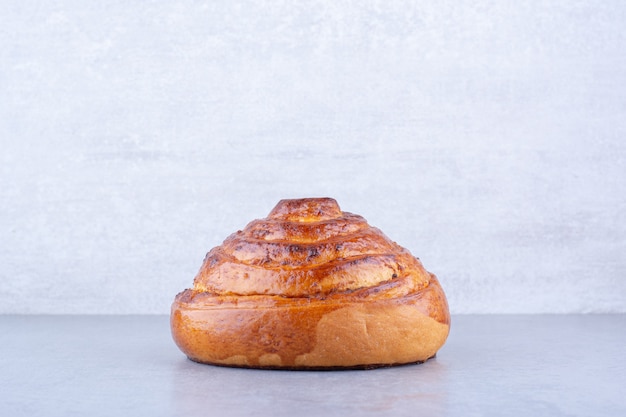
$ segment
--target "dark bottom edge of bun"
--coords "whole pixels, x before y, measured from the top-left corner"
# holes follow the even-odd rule
[[[436,357],[436,354],[424,360],[404,363],[385,363],[345,366],[261,366],[235,365],[200,361],[190,357],[188,357],[189,360],[196,363],[226,368],[234,368],[258,370],[287,371],[330,371],[353,370],[369,370],[383,368],[418,365]]]

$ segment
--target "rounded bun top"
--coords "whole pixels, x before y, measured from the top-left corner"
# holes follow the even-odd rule
[[[269,214],[268,219],[280,220],[298,222],[314,222],[333,219],[343,216],[338,203],[333,198],[306,198],[304,199],[284,199],[279,202]]]
[[[194,281],[193,292],[213,296],[251,296],[260,295],[287,298],[305,298],[311,301],[338,298],[391,298],[400,297],[425,289],[433,278],[409,252],[389,239],[378,229],[370,226],[363,217],[342,211],[336,201],[330,198],[306,198],[302,199],[281,200],[265,219],[254,220],[243,229],[229,236],[222,245],[214,248],[208,253],[200,270]]]

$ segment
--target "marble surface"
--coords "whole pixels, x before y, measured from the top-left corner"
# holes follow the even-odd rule
[[[0,314],[167,314],[174,294],[190,286],[206,252],[253,219],[266,216],[280,198],[334,196],[344,210],[361,215],[415,255],[440,278],[454,313],[626,313],[626,140],[626,1],[493,0],[423,2],[410,0],[306,0],[295,2],[264,0],[77,1],[2,0],[0,8]]]
[[[623,416],[626,412],[626,363],[623,352],[626,341],[626,315],[456,315],[453,319],[450,337],[436,358],[420,365],[362,371],[303,372],[236,369],[197,364],[186,359],[170,339],[168,316],[0,316],[0,408],[4,415],[21,416],[113,415],[194,416],[364,416],[368,415],[421,416]]]

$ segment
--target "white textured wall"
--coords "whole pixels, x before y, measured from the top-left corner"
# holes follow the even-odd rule
[[[206,252],[251,219],[265,216],[279,199],[309,196],[335,196],[344,210],[359,213],[417,256],[440,277],[454,313],[626,312],[626,3],[618,1],[519,1],[417,2],[413,1],[233,2],[13,1],[0,2],[0,313],[167,313],[175,293],[190,286]]]

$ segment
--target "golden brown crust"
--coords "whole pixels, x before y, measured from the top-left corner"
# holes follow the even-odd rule
[[[235,366],[301,369],[370,367],[424,361],[433,356],[445,341],[449,330],[450,317],[445,296],[435,276],[427,272],[409,252],[388,239],[380,230],[370,227],[362,217],[341,211],[333,199],[281,200],[266,219],[256,220],[225,240],[224,244],[210,251],[194,281],[194,288],[180,293],[172,305],[171,325],[174,338],[179,347],[194,361]]]

